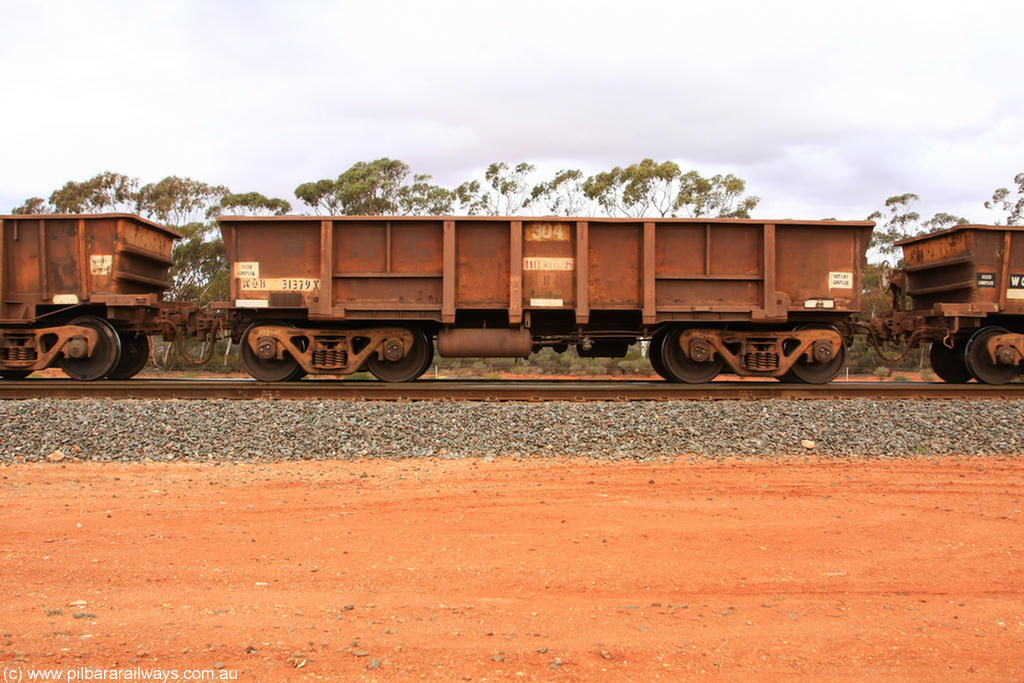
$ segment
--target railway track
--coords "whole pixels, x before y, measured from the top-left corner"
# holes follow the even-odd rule
[[[504,381],[425,380],[402,384],[395,384],[364,380],[305,380],[297,382],[264,383],[248,379],[135,379],[124,381],[79,382],[63,379],[31,379],[0,382],[0,399],[21,400],[37,398],[185,399],[368,400],[397,401],[430,400],[501,401],[642,401],[804,399],[841,399],[864,398],[890,400],[925,399],[1024,399],[1024,384],[1001,385],[928,383],[920,382],[837,382],[824,385],[786,384],[778,382],[726,381],[695,385],[650,381],[551,380],[539,381],[510,380]]]

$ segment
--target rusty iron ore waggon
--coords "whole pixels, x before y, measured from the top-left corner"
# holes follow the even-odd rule
[[[703,383],[722,373],[814,383],[827,382],[840,372],[853,334],[863,332],[878,350],[929,345],[932,368],[946,382],[1006,383],[1024,370],[1024,226],[964,225],[903,241],[904,266],[889,277],[894,309],[865,321],[856,319],[872,222],[712,219],[636,219],[492,217],[221,217],[230,274],[230,301],[218,302],[214,316],[189,303],[164,302],[177,232],[130,214],[0,216],[0,378],[17,379],[56,365],[76,380],[129,379],[146,364],[152,335],[175,341],[185,356],[184,337],[212,339],[225,327],[240,346],[243,365],[257,380],[295,380],[306,374],[343,375],[365,370],[385,381],[410,381],[424,373],[436,353],[448,357],[524,357],[544,347],[565,352],[571,345],[583,357],[622,357],[633,342],[648,340],[651,364],[662,377],[674,381]]]
[[[34,215],[0,216],[0,378],[21,379],[36,370],[58,365],[74,380],[126,379],[138,373],[148,361],[151,334],[180,339],[183,334],[199,336],[210,331],[211,319],[200,316],[194,304],[172,304],[161,300],[168,287],[172,247],[179,234],[163,226],[126,213],[95,215]]]
[[[265,381],[294,380],[306,374],[347,374],[365,369],[383,381],[409,381],[427,371],[436,351],[444,357],[524,357],[546,346],[562,352],[573,346],[582,357],[621,357],[637,340],[650,339],[649,357],[658,374],[671,381],[706,382],[723,372],[812,383],[828,382],[839,373],[856,326],[853,316],[860,310],[861,277],[873,222],[712,219],[601,219],[501,217],[284,217],[223,217],[219,218],[231,271],[230,300],[217,305],[227,313],[233,338],[241,344],[242,363],[251,375]]]
[[[946,382],[963,383],[973,378],[988,384],[1006,384],[1022,373],[1024,358],[1024,226],[959,225],[943,231],[900,241],[904,257],[904,266],[891,277],[890,288],[893,295],[893,312],[871,318],[867,325],[870,337],[876,343],[896,343],[908,349],[930,342],[930,362],[935,373]]]

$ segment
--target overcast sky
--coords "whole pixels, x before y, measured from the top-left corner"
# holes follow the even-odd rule
[[[1024,84],[1019,69],[1024,2],[975,0],[750,2],[620,1],[389,2],[241,1],[1,1],[0,212],[107,169],[153,182],[171,174],[286,198],[301,212],[292,190],[301,182],[336,176],[355,162],[391,156],[449,186],[479,175],[490,161],[531,161],[545,172],[578,167],[588,174],[644,159],[671,160],[704,173],[732,172],[747,180],[749,191],[763,198],[754,215],[767,218],[863,218],[895,193],[916,192],[925,218],[944,210],[982,223],[995,219],[981,204],[1024,169]]]

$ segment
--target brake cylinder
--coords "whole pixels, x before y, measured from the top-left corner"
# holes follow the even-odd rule
[[[510,357],[527,358],[532,351],[533,345],[531,333],[525,328],[512,329],[488,328],[442,329],[437,336],[437,352],[443,357]]]

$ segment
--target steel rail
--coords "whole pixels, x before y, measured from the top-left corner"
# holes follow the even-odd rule
[[[265,383],[247,379],[136,379],[124,381],[79,382],[62,379],[30,379],[18,381],[0,381],[0,399],[15,400],[50,398],[72,399],[91,398],[121,399],[352,400],[414,401],[427,400],[500,401],[639,401],[806,399],[843,399],[864,398],[885,400],[1024,399],[1024,383],[997,386],[971,383],[960,385],[918,382],[839,382],[823,385],[789,384],[771,381],[723,381],[696,385],[651,381],[506,380],[502,381],[422,380],[400,385],[363,380],[309,379],[297,382]]]

